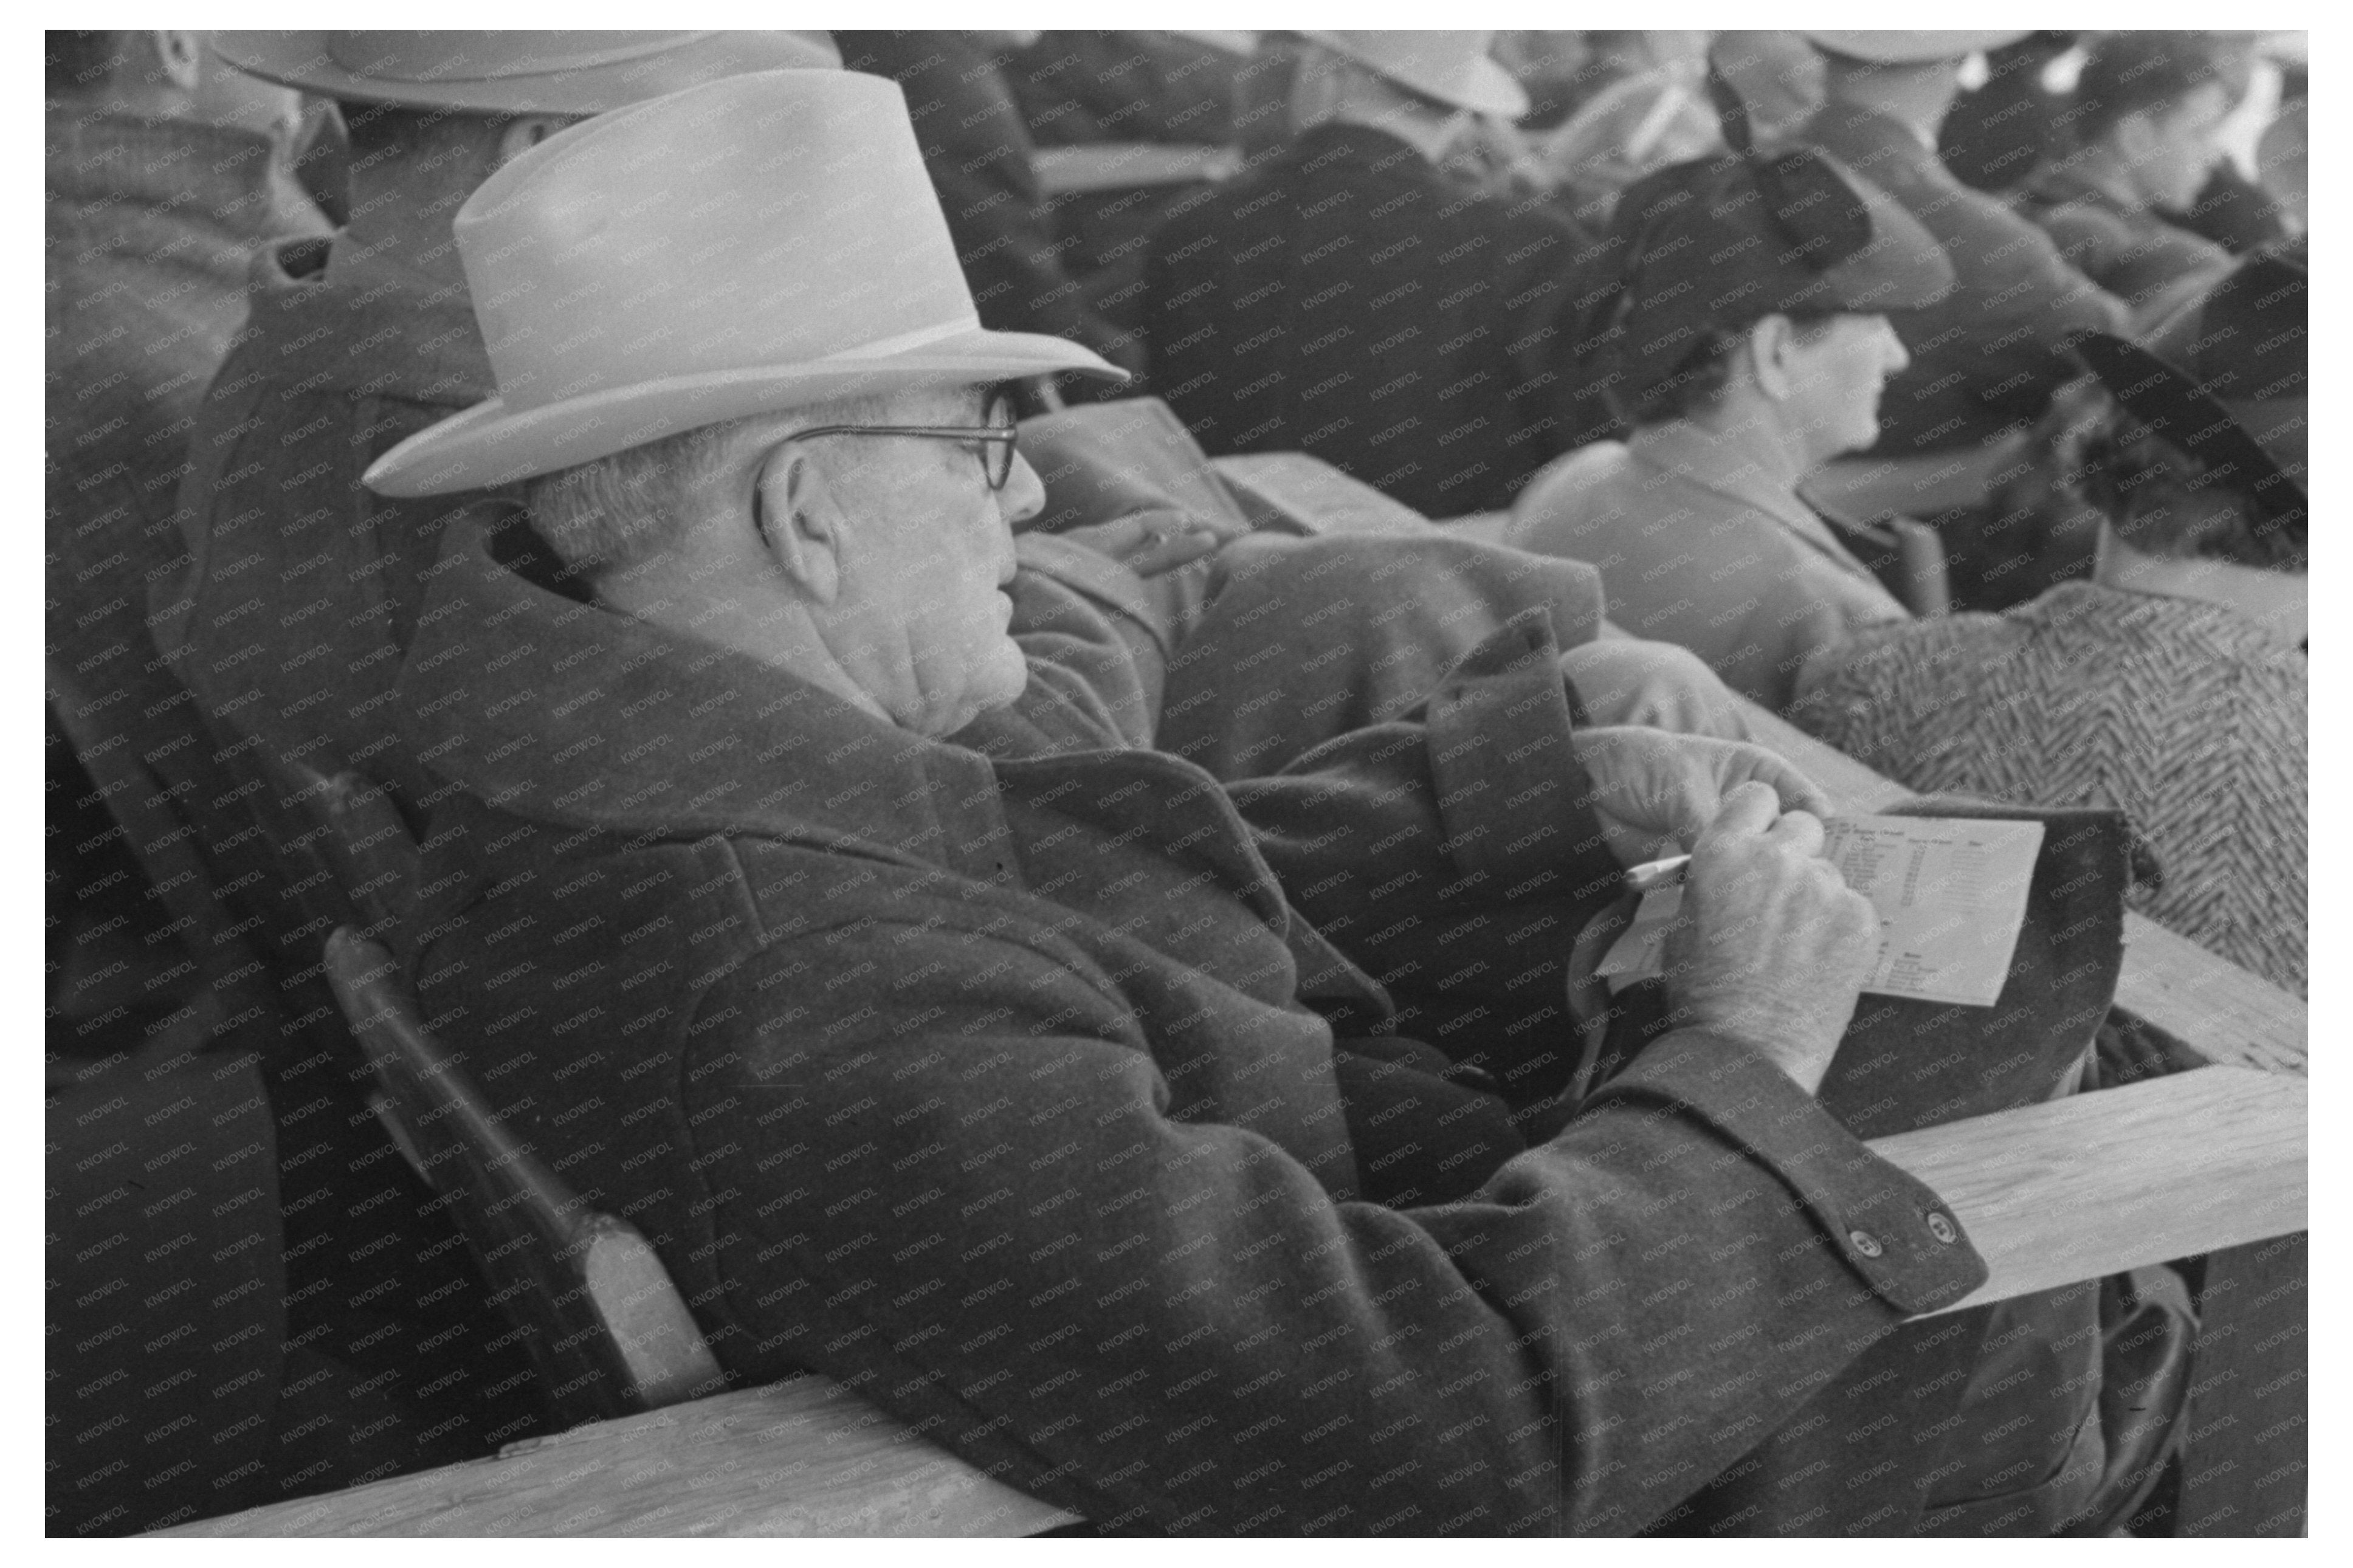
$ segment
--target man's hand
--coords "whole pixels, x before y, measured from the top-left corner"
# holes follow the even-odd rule
[[[1845,885],[1838,870],[1820,856],[1825,833],[1819,818],[1807,811],[1779,812],[1767,786],[1750,782],[1732,790],[1721,813],[1697,840],[1685,878],[1683,913],[1667,936],[1665,979],[1671,1004],[1687,1023],[1728,1034],[1761,1051],[1810,1094],[1817,1091],[1855,1008],[1860,987],[1876,954],[1877,919],[1869,900]]]
[[[1614,856],[1627,867],[1694,846],[1715,820],[1730,792],[1752,780],[1768,786],[1783,810],[1826,814],[1831,806],[1821,790],[1789,763],[1757,745],[1635,727],[1603,727],[1575,731],[1571,745],[1594,790],[1589,802]]]
[[[1217,551],[1224,541],[1218,530],[1208,522],[1167,509],[1137,512],[1105,522],[1064,530],[1059,537],[1096,551],[1125,565],[1138,576],[1148,579],[1173,572]]]

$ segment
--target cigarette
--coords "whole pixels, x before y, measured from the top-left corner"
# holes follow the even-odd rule
[[[1625,872],[1626,887],[1633,893],[1641,894],[1681,881],[1692,858],[1688,853],[1640,864]]]

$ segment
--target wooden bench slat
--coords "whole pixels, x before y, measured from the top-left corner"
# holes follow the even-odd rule
[[[2307,1086],[2304,1079],[2242,1068],[2214,1067],[1873,1141],[1873,1150],[1927,1184],[1948,1202],[1989,1267],[1989,1283],[1949,1310],[2300,1231],[2306,1226]]]
[[[1044,196],[1212,182],[1229,177],[1240,163],[1236,149],[1212,144],[1128,142],[1039,148],[1031,154],[1031,167]]]
[[[520,1444],[506,1456],[181,1527],[166,1533],[191,1535],[476,1535],[596,1534],[824,1535],[1031,1534],[1074,1518],[992,1480],[827,1380],[807,1376]],[[2305,1225],[2306,1084],[2295,1079],[2220,1067],[1881,1140],[1872,1147],[1944,1194],[1989,1263],[1993,1278],[1965,1306],[2300,1229]]]
[[[501,1457],[400,1477],[349,1490],[195,1522],[161,1533],[189,1536],[1022,1536],[1076,1521],[1074,1517],[1006,1487],[922,1438],[828,1379],[808,1376],[574,1429],[513,1446]]]

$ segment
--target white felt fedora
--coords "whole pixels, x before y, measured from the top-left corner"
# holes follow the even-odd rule
[[[1873,64],[1923,64],[1963,58],[1977,52],[2001,47],[2026,37],[2026,30],[1806,30],[1804,36],[1822,50]]]
[[[588,121],[550,138],[498,171],[458,211],[454,232],[499,395],[403,441],[366,470],[364,483],[384,494],[414,497],[494,486],[558,470],[696,427],[836,398],[916,387],[986,384],[1071,370],[1116,381],[1125,375],[1084,347],[1059,337],[983,329],[896,84],[865,73],[792,69],[728,79]]]
[[[1319,44],[1410,89],[1455,107],[1514,120],[1525,114],[1530,107],[1525,89],[1489,55],[1494,33],[1491,30],[1366,30],[1303,31],[1297,36]]]
[[[839,49],[823,31],[390,30],[217,31],[213,47],[229,64],[249,74],[337,100],[515,113],[596,114],[722,78],[765,70],[839,66]]]

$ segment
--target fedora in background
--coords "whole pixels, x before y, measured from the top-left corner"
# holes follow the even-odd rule
[[[1925,64],[1951,60],[2015,43],[2028,36],[2026,30],[1837,30],[1807,29],[1803,35],[1825,52],[1872,64]]]
[[[2088,334],[2073,346],[2118,403],[2137,420],[2206,464],[2210,474],[2226,476],[2270,515],[2280,518],[2305,509],[2308,438],[2307,277],[2301,247],[2253,255],[2157,329],[2143,344],[2108,334]]]
[[[1124,374],[1076,342],[1042,334],[995,332],[982,328],[896,84],[860,73],[791,69],[733,78],[618,111],[562,132],[499,170],[460,208],[453,227],[499,395],[423,431],[385,454],[364,476],[370,488],[391,496],[431,495],[504,484],[564,468],[696,427],[834,398],[922,386],[981,384],[1071,371],[1117,380]]]
[[[1377,30],[1303,31],[1298,36],[1318,44],[1414,92],[1460,109],[1515,120],[1527,112],[1530,100],[1519,83],[1489,55],[1494,31],[1481,30]]]
[[[770,69],[839,67],[840,55],[824,31],[661,31],[278,30],[216,32],[214,46],[226,60],[249,74],[336,100],[516,113],[594,115],[720,79]]]

